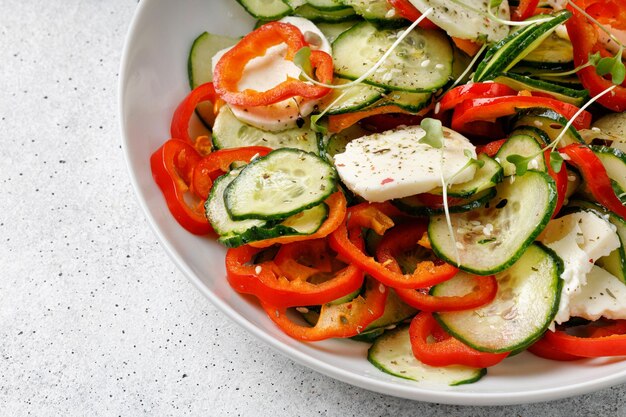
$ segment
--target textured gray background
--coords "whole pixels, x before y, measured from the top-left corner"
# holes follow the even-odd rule
[[[130,185],[120,145],[116,95],[119,61],[124,38],[137,2],[128,0],[0,0],[0,416],[153,416],[186,415],[221,416],[448,416],[626,415],[625,386],[557,402],[520,406],[487,408],[447,406],[413,402],[376,394],[341,383],[294,364],[244,332],[219,312],[181,275],[159,246],[141,212]]]

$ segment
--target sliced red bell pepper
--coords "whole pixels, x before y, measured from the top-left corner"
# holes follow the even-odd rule
[[[492,301],[495,297],[497,292],[497,283],[494,276],[475,276],[475,285],[473,291],[463,296],[434,296],[429,294],[427,289],[409,289],[395,288],[397,295],[406,303],[420,310],[429,312],[448,311],[458,311],[477,308]],[[406,223],[401,223],[386,232],[376,248],[376,259],[392,272],[403,273],[396,258],[407,250],[413,249],[423,237],[427,229],[423,221],[413,221]]]
[[[626,219],[626,207],[616,195],[612,187],[611,181],[603,164],[590,148],[585,145],[571,144],[558,150],[567,156],[566,161],[576,167],[582,175],[590,191],[598,202],[605,207],[624,219]]]
[[[206,83],[197,87],[188,94],[178,106],[174,112],[171,120],[170,133],[172,138],[179,139],[188,143],[194,145],[195,141],[191,138],[188,131],[190,120],[198,104],[205,101],[209,101],[216,105],[216,93],[212,83]]]
[[[265,302],[260,302],[269,318],[283,331],[288,335],[298,340],[312,342],[332,338],[344,338],[358,335],[372,322],[381,316],[384,311],[388,291],[385,286],[370,278],[366,280],[366,285],[365,293],[345,303],[334,305],[326,304],[322,305],[319,318],[316,324],[312,327],[301,325],[293,321],[288,317],[286,308],[275,306]]]
[[[447,92],[442,98],[439,105],[439,111],[441,112],[453,109],[465,100],[481,98],[488,98],[506,96],[513,96],[517,94],[517,91],[506,85],[494,82],[481,82],[479,83],[467,84],[456,87]]]
[[[259,248],[266,248],[275,244],[285,244],[298,241],[314,239],[326,237],[339,227],[339,225],[343,222],[346,215],[347,202],[344,195],[341,191],[337,191],[329,196],[324,202],[328,205],[329,209],[328,217],[316,232],[310,235],[304,235],[282,236],[276,238],[268,239],[250,243],[251,246]]]
[[[312,283],[307,280],[312,276],[322,271],[318,268],[308,267],[300,263],[300,257],[287,260],[285,253],[278,261],[268,261],[255,265],[252,261],[261,250],[247,245],[227,250],[225,261],[228,280],[232,288],[241,293],[252,294],[264,302],[275,307],[284,307],[318,305],[333,301],[359,289],[363,283],[364,275],[356,266],[348,265],[339,270],[334,272],[330,278],[320,283]],[[328,250],[326,241],[308,241],[304,243],[294,243],[300,246],[293,251],[291,255],[298,255],[301,250],[322,250],[317,256],[333,256]],[[354,242],[358,246],[363,246],[362,240]]]
[[[597,27],[581,13],[571,6],[567,8],[574,14],[566,23],[568,34],[573,46],[575,66],[580,66],[588,62],[589,55],[599,52],[606,56],[605,46],[600,41]],[[623,6],[620,2],[608,0],[598,1],[579,1],[575,3],[591,14],[597,19],[604,23],[609,23],[613,28],[626,27],[626,17]],[[594,97],[613,85],[612,81],[597,74],[595,67],[590,66],[579,70],[577,74],[585,89]],[[626,82],[596,100],[603,106],[616,112],[626,111]],[[618,14],[614,14],[613,10],[619,10]],[[603,13],[609,14],[604,17]]]
[[[213,231],[205,216],[203,200],[197,196],[193,195],[190,189],[195,167],[202,158],[189,143],[176,139],[171,139],[166,142],[156,151],[151,155],[150,164],[153,177],[163,194],[170,212],[180,225],[193,234],[203,235]]]
[[[520,0],[519,4],[513,11],[512,16],[512,20],[517,21],[522,21],[527,19],[535,14],[535,11],[539,3],[539,0]]]
[[[476,147],[477,154],[483,153],[493,158],[498,152],[502,146],[507,140],[506,137],[505,139],[495,140],[497,141],[490,142],[484,145],[480,145]]]
[[[422,14],[416,7],[411,4],[409,0],[387,0],[388,4],[390,4],[397,12],[400,16],[410,21],[414,22],[422,16]],[[425,29],[439,29],[439,27],[431,21],[429,19],[425,18],[417,25]]]
[[[287,23],[277,22],[270,22],[249,33],[222,57],[217,64],[214,71],[214,83],[215,89],[221,99],[228,103],[241,106],[264,106],[276,103],[292,97],[319,98],[329,93],[329,88],[312,84],[298,79],[289,78],[269,90],[263,91],[248,89],[240,92],[238,84],[242,77],[247,63],[256,57],[263,56],[268,49],[274,46],[282,44],[287,44],[286,60],[293,60],[297,51],[308,45],[301,31],[295,26]],[[331,84],[333,79],[333,61],[329,54],[322,51],[315,50],[310,52],[310,63],[318,80],[323,83]]]
[[[442,338],[440,326],[433,317],[431,313],[422,312],[414,317],[409,328],[409,333],[413,354],[420,361],[431,366],[438,366],[461,365],[472,367],[481,368],[493,366],[499,363],[510,354],[509,352],[501,353],[491,353],[479,351],[468,346],[451,336]],[[429,344],[428,337],[438,332],[440,336],[433,342]]]
[[[579,108],[573,105],[554,99],[544,97],[526,96],[502,96],[500,97],[469,99],[456,106],[453,114],[452,123],[452,129],[462,133],[471,131],[467,126],[469,123],[477,121],[495,121],[497,118],[516,114],[518,110],[533,107],[541,107],[550,108],[563,116],[568,120],[572,118]],[[583,111],[576,119],[572,125],[577,129],[585,129],[590,127],[592,117],[589,112]]]
[[[418,117],[426,112],[420,112],[419,114],[415,114],[403,109],[396,105],[385,105],[369,109],[353,112],[328,116],[328,131],[332,133],[337,133],[355,124],[361,120],[377,115],[396,114],[404,114]]]
[[[613,333],[613,334],[594,337],[580,337],[571,335],[562,330],[547,331],[543,337],[543,340],[556,350],[571,355],[582,357],[622,356],[626,355],[626,334],[620,333]]]
[[[561,351],[555,348],[548,342],[543,338],[541,338],[527,348],[529,352],[539,357],[546,359],[561,361],[571,361],[575,360],[584,359],[583,357],[569,354]]]
[[[387,269],[386,266],[366,254],[349,240],[349,232],[360,233],[361,228],[369,228],[381,235],[395,224],[387,214],[395,213],[396,208],[388,209],[389,205],[363,203],[348,209],[347,222],[343,222],[330,236],[329,242],[332,248],[346,261],[355,265],[384,284],[394,288],[424,288],[445,281],[455,275],[458,269],[443,262],[424,261],[418,264],[414,272],[410,274],[404,274]],[[424,232],[427,226],[423,224]]]
[[[271,148],[255,146],[237,148],[223,149],[210,153],[201,159],[198,163],[193,173],[192,188],[195,194],[204,199],[207,198],[213,182],[216,178],[230,170],[230,165],[235,162],[244,162],[248,163],[254,156],[264,156],[271,152]]]

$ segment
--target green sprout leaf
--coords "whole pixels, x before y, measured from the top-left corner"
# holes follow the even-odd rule
[[[528,168],[528,164],[535,156],[526,157],[516,154],[511,155],[507,156],[506,160],[514,165],[516,169],[516,176],[522,176],[527,172]]]
[[[437,149],[441,149],[443,146],[443,130],[441,121],[435,119],[429,118],[425,118],[421,121],[420,125],[426,132],[425,136],[421,138],[418,142],[427,144]]]
[[[588,57],[588,61],[591,65],[596,66],[602,57],[601,56],[599,52],[594,53],[596,54],[592,54],[590,53]]]
[[[626,68],[622,60],[622,53],[623,49],[621,47],[617,54],[613,57],[607,57],[599,59],[595,65],[597,74],[603,76],[611,74],[613,84],[617,85],[621,85],[624,81],[626,77]]]
[[[294,64],[310,77],[313,78],[313,70],[310,59],[311,51],[310,47],[304,47],[299,49],[294,56],[293,60]]]
[[[559,173],[562,168],[563,164],[563,159],[559,152],[555,151],[551,151],[553,152],[550,152],[549,162],[552,169],[555,173]]]

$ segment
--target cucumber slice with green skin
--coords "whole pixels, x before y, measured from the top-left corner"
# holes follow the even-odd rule
[[[218,241],[228,247],[237,247],[251,242],[288,235],[306,235],[314,233],[328,217],[328,207],[324,203],[290,217],[279,223],[255,219],[237,221],[230,218],[224,204],[224,192],[227,187],[237,176],[237,170],[217,178],[205,203],[205,213],[214,230],[219,236]]]
[[[344,5],[352,7],[356,13],[368,21],[380,26],[391,27],[398,27],[406,24],[406,19],[402,18],[386,0],[340,0]]]
[[[561,290],[563,283],[560,277],[563,271],[562,261],[553,251],[539,244],[532,244],[525,251],[520,259],[508,269],[497,274],[498,289],[495,299],[490,303],[478,309],[465,311],[435,313],[434,317],[448,333],[477,350],[496,353],[507,352],[525,348],[541,337],[553,321],[559,306]],[[472,281],[455,278],[436,286],[432,291],[433,295],[442,296],[462,295],[472,290]]]
[[[519,29],[491,47],[487,52],[485,58],[478,66],[473,78],[474,82],[479,82],[492,79],[509,70],[536,48],[555,30],[557,26],[565,22],[572,14],[567,10],[562,10],[553,14],[551,20],[544,22],[539,22]]]
[[[512,119],[512,126],[515,128],[522,126],[528,126],[538,128],[545,132],[551,142],[557,138],[568,122],[563,116],[551,109],[536,107],[538,108],[531,108],[519,111],[516,116]],[[579,144],[584,143],[583,139],[574,127],[570,126],[567,132],[561,138],[558,147],[563,147],[572,144]]]
[[[433,11],[427,18],[453,37],[477,41],[481,43],[490,43],[499,41],[509,34],[509,27],[490,18],[486,18],[489,2],[482,0],[409,0],[422,14],[432,7]],[[508,1],[503,1],[494,13],[500,18],[509,20],[510,16]]]
[[[395,105],[410,112],[416,113],[418,112],[430,104],[432,100],[432,93],[419,93],[399,91],[391,91],[383,96],[383,97],[379,102],[374,104],[372,107]]]
[[[515,165],[507,160],[507,157],[513,155],[519,155],[524,157],[537,156],[528,162],[527,168],[542,171],[547,171],[545,160],[542,148],[535,138],[531,136],[522,134],[515,134],[508,138],[497,153],[496,156],[502,166],[504,172],[504,176],[508,177],[516,174],[516,169]]]
[[[398,209],[408,214],[415,216],[429,216],[438,215],[444,213],[444,208],[433,208],[425,205],[415,196],[414,196],[393,200],[390,202]],[[470,211],[481,207],[488,203],[496,194],[495,187],[476,194],[454,205],[449,206],[449,213],[461,213]]]
[[[343,89],[334,89],[325,101],[333,105],[326,113],[330,115],[342,114],[346,113],[355,112],[375,103],[380,100],[385,92],[382,88],[364,84],[359,84]],[[334,83],[340,85],[349,82],[345,80],[337,79]]]
[[[324,147],[324,155],[328,161],[334,164],[334,157],[336,154],[345,152],[346,146],[351,140],[371,134],[372,133],[364,129],[357,124],[356,124],[329,137]]]
[[[508,86],[518,91],[524,90],[532,92],[540,92],[551,96],[561,101],[572,104],[579,107],[589,99],[589,94],[588,90],[567,88],[556,84],[541,80],[534,79],[529,77],[509,72],[496,77],[494,81]]]
[[[610,143],[606,144],[608,146],[619,149],[626,154],[626,112],[624,113],[611,113],[600,118],[593,123],[593,127],[600,129],[602,134],[609,135]]]
[[[524,135],[529,136],[535,139],[542,147],[550,144],[551,140],[547,133],[540,129],[535,126],[521,126],[514,128],[510,134],[510,137],[517,135]]]
[[[333,167],[320,157],[303,151],[290,148],[283,148],[251,161],[227,187],[224,193],[225,206],[228,213],[233,220],[257,219],[270,220],[283,219],[319,204],[336,190],[337,174]]]
[[[626,189],[626,153],[625,153],[618,149],[604,146],[597,146],[593,145],[590,146],[594,153],[600,160],[605,168],[608,176],[614,184],[614,188],[618,197],[623,202],[621,203],[626,204],[626,196],[620,196]]]
[[[502,181],[503,177],[503,166],[485,154],[481,154],[476,158],[484,163],[482,167],[478,168],[473,179],[467,182],[458,184],[454,184],[447,187],[447,195],[453,197],[469,197],[476,194],[493,187]],[[428,192],[431,194],[443,195],[443,188],[439,187]]]
[[[269,20],[276,20],[292,13],[292,8],[287,3],[282,0],[237,0],[247,12],[257,19],[268,21]]]
[[[556,203],[557,194],[554,180],[546,173],[531,170],[520,176],[515,177],[515,181],[504,181],[496,186],[497,196],[485,207],[463,213],[455,213],[450,216],[454,237],[450,235],[445,215],[432,216],[429,223],[428,234],[433,250],[438,257],[468,272],[480,275],[490,275],[504,270],[514,264],[523,254],[543,229],[552,216]],[[460,259],[460,266],[457,261],[457,252]]]
[[[424,364],[416,359],[412,352],[408,326],[404,326],[378,337],[368,352],[368,361],[384,372],[402,378],[435,385],[442,385],[455,386],[475,382],[482,378],[487,372],[485,368],[472,368],[458,365],[442,367],[432,367]]]
[[[308,4],[303,5],[294,10],[294,15],[305,18],[315,23],[321,22],[332,23],[342,22],[352,20],[353,20],[359,16],[351,8],[347,8],[331,11],[326,11],[315,8]]]
[[[343,22],[331,23],[326,23],[322,22],[317,24],[317,26],[331,44],[341,34],[349,29],[361,20],[348,20]]]
[[[527,55],[524,59],[524,63],[530,62],[531,63],[567,64],[572,64],[574,60],[573,53],[573,47],[570,41],[561,37],[553,31],[541,44]]]
[[[384,63],[363,82],[392,90],[415,92],[432,92],[445,85],[451,75],[453,55],[449,40],[443,33],[416,28],[407,36]],[[380,30],[368,22],[361,22],[342,34],[332,43],[335,71],[338,76],[354,80],[373,67],[376,63],[391,46],[404,29],[392,29]]]
[[[220,110],[213,126],[213,144],[218,149],[233,148],[245,146],[263,146],[274,149],[278,149],[287,147],[299,149],[309,152],[318,153],[318,138],[316,133],[309,128],[308,122],[301,128],[290,129],[278,132],[270,132],[262,130],[244,123],[236,118],[228,106],[223,106]]]
[[[344,9],[348,7],[341,2],[343,1],[337,0],[306,0],[307,4],[320,10],[327,11],[331,11]]]
[[[558,69],[554,67],[544,68],[534,68],[527,66],[523,66],[519,65],[506,72],[510,72],[539,79],[569,88],[574,89],[582,89],[584,88],[576,75],[564,76],[554,76],[550,75],[550,71],[555,71],[560,72],[569,70],[573,68]]]
[[[616,227],[616,232],[620,242],[620,247],[615,250],[609,255],[596,260],[596,264],[612,274],[626,284],[626,221],[608,210],[599,204],[581,200],[570,200],[568,204],[565,208],[565,212],[568,213],[570,209],[577,210],[579,209],[591,211],[603,217],[608,217],[608,221]]]
[[[213,80],[212,59],[215,54],[221,50],[235,45],[240,40],[236,38],[218,35],[207,32],[204,32],[196,38],[192,44],[188,58],[188,75],[190,87],[192,90],[200,85]]]

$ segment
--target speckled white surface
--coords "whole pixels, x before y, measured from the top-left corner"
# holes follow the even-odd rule
[[[333,380],[291,362],[254,339],[223,316],[180,274],[158,245],[141,212],[130,185],[120,145],[116,96],[120,55],[126,31],[137,3],[129,0],[99,0],[29,1],[0,0],[0,219],[0,416],[293,416],[448,416],[626,415],[625,385],[562,401],[521,406],[484,408],[448,406],[414,402],[371,393]]]

